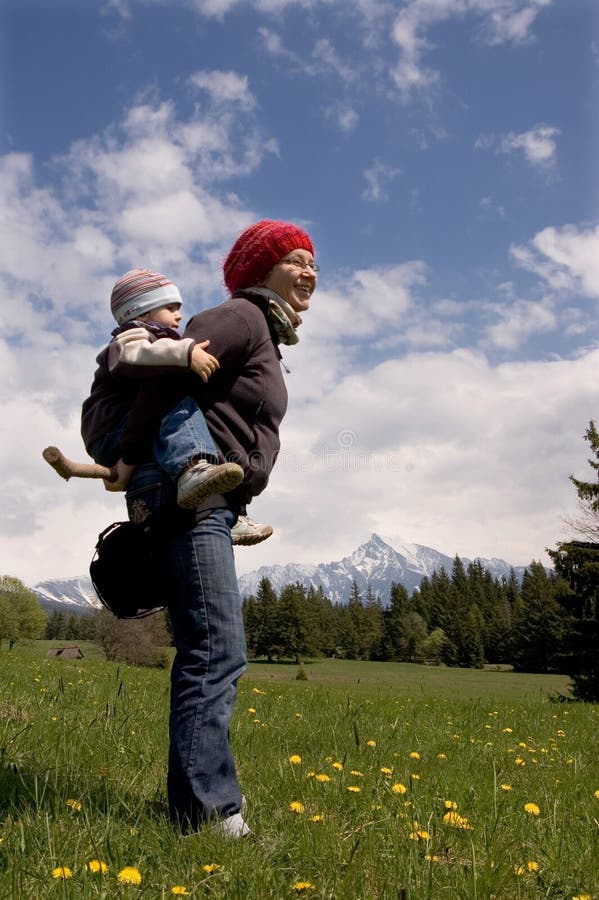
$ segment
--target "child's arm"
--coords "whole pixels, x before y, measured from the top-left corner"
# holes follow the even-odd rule
[[[193,371],[205,381],[219,368],[218,359],[205,351],[210,341],[197,341],[191,338],[176,339],[167,337],[151,341],[145,328],[131,328],[119,334],[109,346],[107,363],[110,374],[139,379],[160,375],[166,372],[177,373],[184,371]]]

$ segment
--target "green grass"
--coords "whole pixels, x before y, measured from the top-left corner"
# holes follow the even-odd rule
[[[437,669],[405,665],[324,661],[305,665],[309,681],[295,681],[297,667],[253,664],[242,682],[231,734],[255,840],[231,844],[209,831],[184,839],[173,833],[164,807],[169,682],[167,672],[121,667],[103,661],[95,648],[85,645],[83,661],[48,659],[44,642],[0,653],[0,898],[172,897],[173,886],[185,887],[190,896],[258,900],[304,896],[319,898],[444,898],[448,900],[598,897],[597,826],[599,811],[599,769],[596,750],[599,708],[588,705],[550,702],[550,697],[565,690],[567,680],[556,676],[529,676],[506,672]],[[127,865],[141,872],[141,885],[120,884],[116,876]],[[96,858],[109,867],[104,876],[86,871],[86,864]],[[63,865],[72,871],[71,878],[52,878],[52,870]],[[538,804],[539,814],[525,812],[527,803]],[[313,885],[300,893],[292,887],[299,882]],[[449,811],[455,822],[443,822]]]

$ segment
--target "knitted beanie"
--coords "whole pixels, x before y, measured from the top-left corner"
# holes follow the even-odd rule
[[[115,283],[111,295],[111,311],[119,326],[142,314],[166,305],[177,303],[181,305],[182,301],[178,288],[167,278],[161,274],[148,269],[132,269],[119,278]]]
[[[314,253],[312,241],[309,235],[300,228],[292,224],[274,220],[262,220],[243,231],[236,241],[224,262],[223,269],[225,285],[232,294],[238,289],[256,286],[262,282],[276,263],[292,250],[301,249]]]

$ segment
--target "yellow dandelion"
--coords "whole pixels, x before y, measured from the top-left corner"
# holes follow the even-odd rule
[[[511,734],[513,731],[513,729],[509,727],[507,727],[502,729],[502,731],[505,733]]]
[[[252,692],[259,695],[264,695],[267,693],[255,687],[253,689],[252,687]]]
[[[521,758],[520,757],[516,757],[515,760],[515,764],[522,767],[526,765],[525,761]]]
[[[220,870],[223,867],[219,864],[213,863],[211,864],[204,864],[202,867],[203,871],[207,873],[207,874],[211,874],[216,871]]]
[[[320,814],[314,814],[313,816],[312,814],[310,821],[317,823],[324,821],[324,815]]]
[[[313,771],[309,771],[305,774],[307,778],[311,778],[315,776],[315,772]]]
[[[354,793],[357,793],[361,791],[360,787],[355,785],[351,785],[347,787],[347,791]]]
[[[299,801],[292,801],[289,805],[290,810],[301,815],[305,810],[304,804]]]
[[[300,755],[296,754],[292,754],[289,758],[289,762],[293,765],[299,765],[302,761],[302,759]]]
[[[418,829],[411,832],[409,836],[410,840],[427,840],[430,838],[430,834],[426,830],[422,829]]]
[[[68,867],[64,866],[60,866],[53,869],[51,874],[54,879],[68,879],[72,877],[72,870]]]
[[[296,718],[300,719],[303,718],[303,714],[299,712],[297,712],[294,714]]]
[[[257,710],[253,707],[249,707],[248,710],[247,710],[249,714],[256,714]]]
[[[572,900],[592,900],[592,899],[591,895],[587,894],[581,894],[573,897]]]
[[[117,879],[120,883],[137,885],[141,884],[142,880],[141,874],[137,868],[130,866],[126,866],[117,874]]]
[[[393,793],[402,795],[406,793],[407,789],[405,785],[401,783],[395,783],[391,786],[391,790]]]
[[[314,885],[308,881],[299,881],[292,884],[292,889],[298,893],[305,891],[314,889]]]
[[[81,802],[72,798],[70,798],[65,801],[67,806],[75,811],[79,812],[82,810],[82,806]]]
[[[455,801],[449,800],[445,800],[444,803],[444,807],[449,810],[456,810],[457,808],[457,804]]]
[[[332,763],[332,767],[339,771],[343,770],[343,765],[341,762],[337,762],[337,761]]]
[[[409,758],[414,759],[419,759],[421,758],[419,753],[417,751],[413,751],[409,753]]]
[[[189,890],[184,886],[178,886],[180,885],[171,887],[171,893],[174,895],[186,896],[190,894]]]
[[[325,783],[331,781],[330,776],[325,773],[320,773],[315,776],[317,781],[322,782],[320,783]]]
[[[351,770],[350,773],[352,776],[357,777],[364,777],[364,775],[361,771],[357,770]]]
[[[512,790],[512,786],[511,785],[506,783],[502,783],[500,786],[500,787],[503,791],[508,792]]]
[[[380,771],[384,774],[384,775],[389,776],[393,774],[393,769],[389,767],[381,767]]]
[[[536,816],[540,816],[540,807],[535,803],[530,802],[525,804],[524,807],[525,811],[531,815]]]
[[[574,763],[574,759],[571,757],[570,757],[566,760],[566,764],[569,765],[573,765]]]
[[[526,866],[528,871],[531,872],[538,872],[540,867],[538,862],[534,861],[527,861]]]
[[[420,780],[421,778],[420,774],[416,773],[412,773],[410,776],[412,780]]]
[[[463,830],[473,830],[472,826],[469,824],[468,819],[462,816],[454,810],[451,810],[444,815],[443,820],[444,823]]]
[[[441,857],[435,854],[425,854],[425,860],[430,861],[436,862],[440,861]]]
[[[447,758],[446,754],[444,753],[439,753],[437,756],[438,759],[442,760],[446,760]]]
[[[377,742],[374,740],[369,740],[366,742],[366,746],[371,747],[375,747],[377,746]]]
[[[96,859],[92,859],[85,865],[88,871],[94,874],[106,874],[108,871],[108,867],[106,863],[100,860]]]
[[[599,799],[599,789],[594,792],[594,797],[597,799]]]

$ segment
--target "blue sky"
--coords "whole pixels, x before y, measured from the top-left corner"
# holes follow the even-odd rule
[[[524,565],[568,533],[562,518],[577,512],[568,474],[586,475],[586,446],[580,437],[597,410],[599,262],[598,144],[599,12],[594,0],[129,0],[82,3],[5,0],[0,5],[2,75],[0,169],[3,408],[7,435],[0,450],[3,471],[0,570],[29,582],[85,573],[96,534],[124,513],[123,500],[88,482],[64,484],[40,463],[41,448],[51,443],[82,459],[78,411],[91,383],[95,356],[112,328],[108,305],[111,284],[127,268],[140,264],[164,271],[180,285],[188,314],[224,299],[220,263],[239,230],[263,216],[301,222],[313,236],[323,272],[297,346],[285,353],[291,406],[282,431],[283,451],[268,492],[254,502],[253,515],[274,525],[276,535],[262,546],[238,552],[239,572],[276,562],[320,562],[348,554],[373,531],[464,556],[496,556]]]

